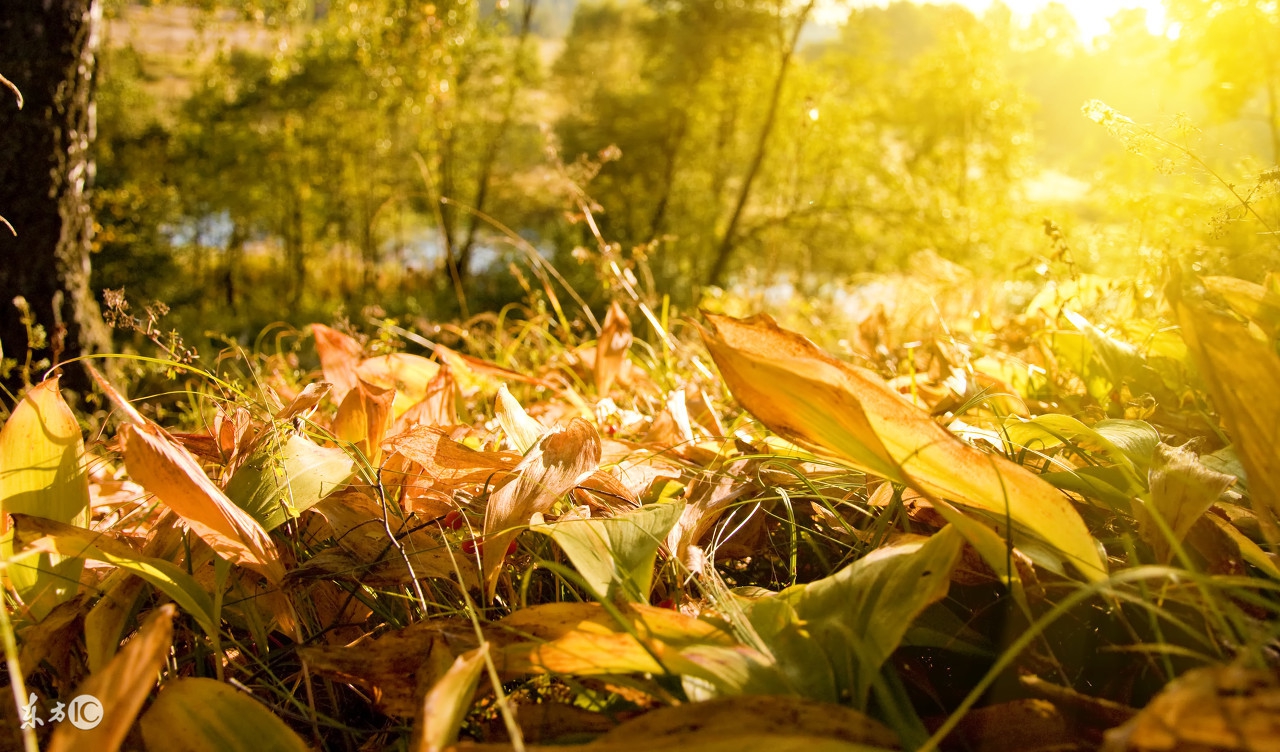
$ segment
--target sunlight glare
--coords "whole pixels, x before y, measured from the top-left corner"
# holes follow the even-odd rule
[[[1177,25],[1167,25],[1164,4],[1159,0],[1058,0],[1074,17],[1079,25],[1082,41],[1089,43],[1110,30],[1108,19],[1121,10],[1133,8],[1144,8],[1147,13],[1147,29],[1154,34],[1164,34],[1176,39]],[[1016,16],[1025,21],[1038,10],[1050,4],[1051,0],[1003,0]],[[821,4],[816,15],[820,22],[838,24],[848,12],[848,7],[842,3],[832,2],[824,8]],[[979,14],[985,12],[996,0],[950,0]],[[886,5],[873,0],[855,0],[854,6]],[[938,4],[947,0],[927,1],[921,4]]]

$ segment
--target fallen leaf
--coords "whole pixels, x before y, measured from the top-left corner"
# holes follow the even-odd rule
[[[499,670],[509,675],[533,673],[559,673],[582,676],[637,673],[669,673],[663,659],[680,662],[680,650],[696,647],[738,647],[738,642],[724,621],[695,617],[675,611],[641,604],[627,604],[612,612],[598,603],[549,603],[523,608],[495,623],[490,634],[504,636],[494,658]]]
[[[495,408],[495,414],[511,447],[522,454],[528,452],[537,442],[549,430],[529,415],[504,385],[499,385]]]
[[[275,416],[276,420],[288,421],[300,416],[307,416],[330,391],[334,387],[331,383],[322,381],[309,384],[285,407],[280,410]]]
[[[233,563],[254,569],[273,583],[279,583],[285,573],[278,553],[265,530],[247,513],[235,505],[205,474],[191,454],[168,439],[158,427],[136,427],[127,424],[122,429],[126,467],[132,478],[187,522],[191,529],[216,552]]]
[[[420,425],[442,428],[455,425],[459,422],[457,410],[457,387],[450,367],[446,364],[441,364],[435,377],[427,384],[426,394],[423,398],[398,415],[388,436],[394,436]]]
[[[437,618],[378,636],[366,638],[349,646],[316,646],[299,648],[299,655],[313,671],[361,687],[371,694],[375,706],[381,713],[402,718],[413,718],[421,712],[423,699],[419,687],[430,687],[455,662],[455,652],[464,653],[476,647],[475,632],[468,621]]]
[[[42,620],[19,631],[18,642],[20,646],[19,661],[24,679],[29,678],[42,662],[48,662],[59,683],[78,682],[83,672],[73,650],[68,649],[68,645],[73,645],[85,627],[84,617],[89,610],[87,595],[82,594],[73,599],[59,604]]]
[[[416,718],[411,747],[412,752],[439,752],[457,740],[459,728],[472,704],[475,690],[486,660],[489,644],[485,643],[478,648],[456,658],[445,674],[436,681],[427,693]]]
[[[210,596],[185,570],[167,560],[143,555],[108,535],[40,518],[17,515],[15,519],[16,537],[28,547],[108,563],[137,575],[156,587],[175,601],[197,621],[208,635],[217,627]]]
[[[348,571],[347,576],[369,584],[382,583],[405,584],[415,578],[434,577],[457,583],[465,589],[480,585],[474,565],[469,556],[450,552],[447,543],[435,535],[437,528],[433,525],[422,525],[411,518],[398,518],[393,507],[384,512],[401,549],[394,546],[386,531],[383,506],[360,489],[349,487],[327,497],[313,507],[332,526],[338,546],[351,557],[342,560],[341,566]],[[318,556],[292,572],[294,578],[306,576],[310,570],[334,571],[320,563],[325,561]]]
[[[797,334],[779,328],[771,318],[762,315],[745,321],[706,313],[712,329],[703,333],[704,339],[735,399],[773,431],[792,441],[839,458],[860,469],[977,510],[1007,518],[1065,554],[1080,573],[1091,581],[1106,577],[1105,567],[1094,540],[1080,517],[1063,494],[1022,467],[1000,457],[984,453],[952,436],[924,412],[893,393],[876,375],[834,359]]]
[[[687,556],[689,547],[699,542],[725,512],[756,487],[750,479],[760,464],[760,459],[738,459],[715,472],[708,472],[698,478],[687,494],[691,500],[684,508],[680,518],[667,536],[667,546],[678,561],[688,565]]]
[[[1055,705],[1042,699],[1020,699],[991,705],[971,711],[958,723],[948,740],[962,749],[981,750],[985,752],[1054,752],[1065,749],[1074,749],[1076,740],[1068,731],[1067,721]]]
[[[121,746],[138,713],[154,685],[172,647],[173,629],[172,621],[177,609],[171,604],[165,604],[154,611],[139,629],[138,634],[100,671],[94,673],[76,689],[75,697],[89,696],[96,699],[96,704],[81,705],[79,710],[86,713],[85,720],[92,721],[91,713],[99,713],[100,723],[89,729],[79,729],[67,719],[56,726],[48,748],[52,752],[88,749],[105,752],[113,752]]]
[[[1280,680],[1274,672],[1248,669],[1240,666],[1210,666],[1190,670],[1167,685],[1148,705],[1129,721],[1105,735],[1103,752],[1172,752],[1176,750],[1214,750],[1218,752],[1274,752],[1280,749]]]
[[[1234,440],[1235,450],[1248,476],[1251,501],[1266,539],[1272,543],[1280,543],[1280,465],[1276,461],[1276,449],[1280,444],[1280,395],[1259,386],[1280,384],[1280,357],[1273,344],[1255,337],[1246,325],[1199,305],[1182,300],[1175,292],[1170,295],[1185,340],[1224,424]]]
[[[420,465],[423,473],[435,481],[451,485],[470,482],[498,481],[502,479],[521,462],[520,456],[509,452],[484,452],[473,449],[451,439],[436,427],[420,426],[386,441],[385,448],[390,452],[397,452]]]
[[[1232,310],[1256,324],[1270,337],[1274,338],[1280,335],[1280,294],[1261,285],[1232,277],[1210,276],[1201,279],[1206,289],[1220,296]]]
[[[184,677],[166,684],[139,722],[143,739],[150,750],[166,749],[175,752],[256,752],[263,750],[286,752],[307,752],[309,746],[271,710],[250,695],[211,678]]]
[[[349,336],[321,324],[312,324],[311,328],[316,341],[316,347],[325,380],[332,384],[331,396],[335,403],[340,404],[350,390],[355,388],[357,381],[357,367],[363,354],[362,348],[358,342]]]
[[[1162,443],[1157,445],[1149,472],[1149,502],[1134,507],[1141,537],[1151,546],[1158,562],[1167,563],[1172,559],[1174,544],[1183,541],[1190,529],[1234,481],[1234,477],[1213,471],[1201,463],[1195,453],[1184,447],[1173,447]],[[1158,515],[1165,523],[1174,537],[1172,541],[1152,517]]]
[[[798,732],[810,737],[836,739],[855,744],[897,749],[899,743],[895,734],[879,722],[856,710],[841,705],[788,696],[743,696],[717,699],[660,708],[623,723],[597,740],[599,744],[636,739],[648,740],[656,748],[670,748],[668,742],[695,734],[706,737],[761,734],[785,735]]]
[[[372,465],[380,465],[381,442],[392,424],[392,406],[397,394],[393,389],[388,389],[358,380],[355,386],[346,395],[339,407],[332,424],[332,432],[338,440],[351,443]]]
[[[487,598],[493,599],[507,546],[529,522],[534,513],[547,511],[558,499],[594,473],[599,465],[601,450],[600,438],[593,427],[584,420],[575,418],[565,425],[545,434],[514,469],[514,478],[490,495],[486,510],[484,528],[485,547],[482,556],[482,570]]]
[[[422,356],[405,353],[394,353],[364,360],[356,367],[359,380],[378,387],[395,392],[393,416],[398,417],[415,404],[425,399],[431,391],[431,386],[439,371],[440,365]]]
[[[610,305],[605,317],[597,343],[594,364],[595,383],[598,395],[607,395],[626,362],[627,355],[633,340],[630,320],[615,299]]]
[[[89,485],[84,463],[84,444],[79,425],[58,390],[58,377],[52,377],[31,388],[14,409],[0,431],[0,542],[0,557],[9,562],[13,552],[8,520],[11,514],[27,514],[85,527],[89,519]],[[5,570],[6,576],[36,619],[42,619],[58,604],[74,597],[78,589],[82,564],[77,558],[44,554],[33,560],[12,563]]]

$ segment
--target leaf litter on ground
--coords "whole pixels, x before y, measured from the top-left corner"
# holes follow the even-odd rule
[[[863,323],[863,369],[836,358],[764,315],[742,320],[707,311],[701,340],[719,376],[704,367],[695,345],[661,333],[666,359],[641,359],[625,305],[611,303],[594,344],[570,342],[517,368],[512,351],[437,344],[431,359],[315,324],[310,329],[321,370],[254,401],[217,378],[209,428],[162,429],[95,373],[121,421],[114,443],[87,444],[54,379],[32,389],[0,433],[0,498],[16,522],[5,567],[23,654],[12,663],[44,696],[66,699],[84,677],[120,711],[95,748],[119,749],[127,736],[155,749],[181,733],[189,749],[362,745],[434,750],[520,744],[527,723],[530,749],[572,742],[585,749],[725,749],[1062,748],[1172,749],[1182,742],[1245,750],[1277,724],[1269,660],[1279,585],[1271,412],[1276,308],[1269,288],[1213,277],[1204,286],[1226,302],[1230,315],[1171,291],[1169,299],[1188,347],[1161,351],[1199,379],[1189,394],[1221,421],[1221,430],[1195,433],[1196,421],[1160,422],[1183,405],[1138,408],[1132,391],[1153,383],[1156,363],[1118,329],[1041,296],[1019,316],[1054,336],[958,345],[953,332],[899,346],[883,307]],[[88,492],[90,465],[124,461],[111,481],[132,500]],[[125,660],[148,669],[113,689],[99,687]],[[1122,681],[1084,654],[1101,649],[1125,667]],[[19,573],[31,565],[57,586],[32,589]],[[73,739],[65,724],[43,731],[55,748]],[[1006,687],[986,701],[971,694],[1005,676]],[[1229,733],[1212,708],[1249,722]],[[993,731],[1007,717],[1020,731],[1003,737]]]

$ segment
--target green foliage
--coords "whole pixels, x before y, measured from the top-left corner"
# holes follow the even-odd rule
[[[102,66],[95,272],[126,349],[152,339],[167,357],[125,361],[141,413],[113,390],[113,414],[132,424],[113,439],[109,416],[61,414],[65,441],[29,442],[32,415],[15,411],[4,427],[4,507],[74,491],[75,525],[21,517],[6,566],[14,605],[0,622],[11,676],[58,698],[140,633],[140,615],[171,599],[179,608],[155,695],[139,726],[150,741],[194,722],[193,746],[252,745],[237,715],[285,744],[341,748],[441,746],[459,739],[584,743],[592,750],[649,746],[752,749],[743,729],[631,733],[617,718],[749,714],[764,748],[805,741],[766,706],[839,716],[866,734],[832,730],[829,744],[980,747],[966,714],[1000,717],[1035,696],[1059,715],[1082,704],[1100,715],[1026,749],[1090,745],[1192,666],[1267,666],[1279,635],[1276,492],[1277,180],[1243,117],[1270,100],[1267,48],[1275,4],[1171,2],[1185,32],[1175,43],[1128,11],[1089,47],[1062,5],[1050,5],[1023,24],[1000,4],[981,16],[957,6],[860,7],[830,33],[802,25],[811,9],[774,0],[582,2],[569,20],[563,3],[265,2],[193,18],[267,43],[197,39],[189,55],[115,45]],[[35,561],[57,580],[57,599],[39,600],[20,576]],[[51,556],[95,560],[77,593]],[[764,309],[827,349],[768,323],[728,319]],[[706,306],[704,340],[682,318],[694,301]],[[336,321],[334,329],[267,328],[278,321]],[[1231,96],[1186,100],[1210,79]],[[5,353],[33,382],[45,366]],[[64,649],[82,627],[88,658]],[[705,289],[723,260],[726,286]],[[49,380],[30,393],[54,404]]]

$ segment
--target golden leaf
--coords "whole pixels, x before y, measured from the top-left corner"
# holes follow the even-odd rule
[[[601,456],[601,440],[594,427],[582,419],[574,418],[567,424],[544,435],[512,472],[516,477],[490,495],[486,510],[484,530],[485,534],[482,567],[488,597],[492,598],[496,590],[497,579],[507,546],[536,512],[547,512],[556,500],[591,476],[597,470]]]
[[[767,315],[744,320],[706,313],[711,329],[702,335],[721,373],[738,402],[776,433],[803,446],[840,459],[860,469],[912,487],[922,492],[1007,519],[1063,552],[1081,574],[1093,581],[1107,576],[1099,551],[1078,513],[1063,494],[1027,470],[1003,458],[981,452],[947,432],[922,410],[906,402],[873,374],[832,358],[802,336],[782,329]]]

